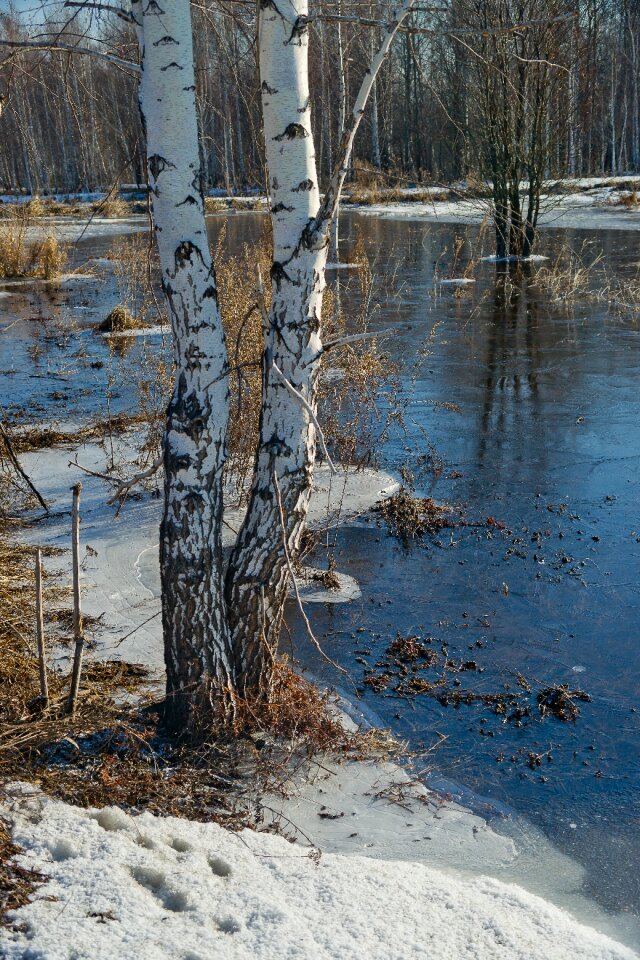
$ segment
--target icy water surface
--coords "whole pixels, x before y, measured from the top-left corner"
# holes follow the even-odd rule
[[[328,654],[350,670],[351,682],[330,673],[308,642],[294,606],[289,612],[301,660],[415,746],[439,744],[429,757],[431,783],[453,791],[468,790],[497,810],[522,813],[585,869],[584,893],[614,913],[640,914],[640,756],[640,649],[639,645],[640,523],[638,496],[640,449],[640,330],[632,319],[607,316],[602,306],[553,307],[520,276],[508,274],[496,285],[496,265],[483,263],[475,271],[477,283],[460,292],[447,285],[433,298],[434,274],[459,276],[471,248],[478,245],[478,228],[376,218],[351,212],[342,215],[346,254],[359,235],[381,279],[373,326],[401,325],[384,346],[390,360],[398,363],[407,389],[406,432],[396,431],[381,453],[382,465],[414,472],[417,492],[453,506],[455,525],[423,540],[403,543],[374,519],[341,529],[336,542],[337,568],[359,580],[363,598],[348,605],[314,606],[313,625]],[[0,380],[6,413],[28,406],[34,419],[82,420],[104,410],[107,398],[116,412],[135,409],[139,365],[163,347],[159,335],[123,342],[119,357],[93,329],[119,299],[114,273],[103,263],[97,279],[57,287],[0,286],[0,325],[18,322],[0,336]],[[444,705],[430,695],[398,700],[392,688],[376,693],[363,683],[397,633],[425,637],[451,660],[476,664],[459,675],[461,691],[492,694],[531,686],[529,716],[506,719],[486,704]],[[538,717],[536,693],[553,683],[588,692],[576,723]],[[640,233],[601,231],[593,237],[613,269],[630,276],[640,255]],[[227,242],[235,250],[260,232],[263,217],[245,214],[228,218]],[[551,229],[542,235],[541,252],[554,253],[565,240],[580,248],[587,235]],[[74,265],[106,255],[111,237],[86,241],[76,249]],[[342,304],[348,314],[360,295],[350,271],[340,271]],[[436,324],[427,358],[414,368],[415,352]],[[450,265],[456,236],[467,238],[460,266]],[[437,666],[422,675],[433,682],[440,674]]]
[[[452,505],[465,521],[485,526],[455,526],[418,542],[403,543],[389,534],[385,524],[370,522],[341,530],[337,543],[337,567],[360,581],[363,599],[346,607],[318,610],[313,623],[327,653],[349,669],[364,706],[414,745],[440,743],[429,758],[433,783],[452,783],[525,815],[586,869],[584,893],[612,912],[640,913],[640,642],[638,624],[640,577],[640,519],[638,508],[640,449],[640,330],[633,320],[605,316],[602,307],[553,308],[514,273],[496,286],[494,265],[485,264],[476,273],[478,285],[460,298],[447,289],[434,305],[430,298],[435,261],[457,234],[476,241],[477,231],[355,217],[349,223],[382,266],[395,265],[393,285],[402,295],[382,304],[376,322],[382,328],[397,320],[411,327],[386,340],[385,351],[409,371],[416,343],[438,322],[428,357],[417,375],[406,414],[407,432],[385,448],[382,462],[413,469],[418,492]],[[398,700],[392,686],[377,694],[363,684],[367,669],[373,669],[396,634],[430,636],[433,649],[477,666],[459,675],[460,690],[479,693],[522,692],[519,673],[531,687],[529,716],[506,720],[486,704],[443,705],[430,695]],[[575,701],[581,712],[575,723],[539,717],[536,693],[553,683],[588,692],[592,702]],[[640,255],[639,234],[602,233],[595,237],[613,269],[631,274]],[[567,239],[580,248],[585,236],[552,230],[542,234],[541,251],[552,253]],[[328,671],[307,643],[303,659],[325,677]],[[444,673],[436,667],[420,674],[432,682]],[[445,255],[438,267],[447,274],[450,259]],[[349,696],[354,687],[335,678]]]

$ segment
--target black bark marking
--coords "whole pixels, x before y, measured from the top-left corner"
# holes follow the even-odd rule
[[[262,92],[270,95],[274,95],[278,93],[278,90],[269,86],[266,81],[262,81],[261,88]]]
[[[291,212],[294,208],[290,206],[286,206],[284,203],[280,202],[276,204],[271,208],[271,214],[279,213],[284,211]]]
[[[174,253],[176,273],[188,263],[193,263],[192,259],[194,254],[199,258],[201,263],[203,262],[202,254],[198,246],[189,241],[182,241],[176,249]]]
[[[181,65],[174,61],[165,66],[160,68],[161,72],[165,72],[173,68],[181,71],[184,69]]]
[[[304,16],[298,16],[293,25],[291,33],[288,39],[286,40],[284,45],[290,44],[296,40],[300,41],[304,35],[308,32],[309,24],[308,18]]]
[[[272,282],[275,284],[277,289],[280,290],[282,282],[285,281],[293,283],[292,278],[287,273],[282,263],[274,261],[272,265],[270,273]]]
[[[279,142],[285,139],[293,140],[296,139],[303,139],[309,136],[309,133],[303,125],[298,123],[290,123],[280,135],[274,137],[274,140]]]
[[[158,179],[159,175],[167,169],[175,169],[175,165],[159,155],[155,154],[148,158],[148,168],[154,180]]]
[[[313,190],[314,183],[311,179],[307,179],[300,182],[297,187],[293,188],[291,192],[301,192]]]
[[[179,45],[179,42],[174,38],[170,36],[166,35],[153,43],[153,47],[167,46],[172,44]]]
[[[176,206],[189,205],[198,205],[198,200],[194,196],[190,194],[181,202]]]

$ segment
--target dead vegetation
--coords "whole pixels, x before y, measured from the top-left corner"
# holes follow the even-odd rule
[[[398,633],[372,668],[366,666],[367,660],[360,660],[365,665],[363,680],[364,687],[374,692],[397,698],[411,700],[419,696],[433,697],[444,707],[479,706],[488,708],[505,722],[521,728],[525,723],[552,717],[562,722],[576,722],[580,712],[577,702],[591,702],[591,697],[583,690],[570,690],[567,685],[544,686],[535,693],[533,684],[527,681],[521,674],[517,674],[515,684],[501,683],[497,689],[487,690],[486,684],[470,686],[463,679],[484,674],[484,669],[477,660],[452,657],[445,642],[429,634],[404,636]],[[480,733],[486,736],[494,735],[481,728]]]
[[[14,430],[12,434],[12,444],[17,454],[48,448],[59,445],[71,445],[94,440],[101,441],[109,431],[115,434],[123,433],[140,427],[143,422],[144,416],[142,412],[113,414],[110,419],[98,419],[88,425],[72,430],[61,430],[53,426],[27,426]]]
[[[565,305],[591,299],[602,262],[602,255],[594,251],[592,244],[586,242],[578,251],[567,245],[563,247],[553,261],[541,265],[532,273],[530,282],[533,287],[543,290],[553,302]]]
[[[461,521],[453,517],[451,508],[445,505],[439,504],[430,497],[416,497],[409,488],[403,486],[397,494],[379,504],[376,508],[377,512],[384,518],[393,534],[404,540],[409,540],[429,534],[434,534],[446,527],[456,526]]]
[[[104,333],[109,332],[123,332],[139,328],[141,324],[129,311],[125,306],[118,304],[113,308],[105,319],[98,327],[99,331]]]
[[[29,903],[35,890],[38,886],[46,881],[45,877],[36,871],[18,864],[15,859],[22,851],[11,839],[9,831],[9,824],[0,818],[0,926],[7,925],[6,914]]]
[[[98,807],[116,804],[134,813],[146,810],[158,815],[172,815],[205,821],[216,821],[232,829],[259,825],[262,818],[261,796],[265,793],[286,795],[293,774],[302,764],[328,757],[355,758],[370,754],[387,755],[401,747],[376,731],[365,734],[348,732],[341,724],[330,694],[299,676],[283,658],[275,666],[269,698],[255,702],[239,699],[233,729],[222,719],[202,725],[198,737],[186,743],[168,738],[162,724],[163,700],[155,693],[155,682],[143,665],[86,658],[75,715],[68,714],[69,669],[53,665],[52,651],[70,625],[61,605],[69,595],[64,586],[45,578],[45,618],[49,649],[48,666],[49,706],[45,710],[40,696],[39,662],[35,651],[34,550],[20,543],[5,529],[0,531],[0,785],[18,781],[31,783],[52,797],[77,805]],[[12,843],[5,825],[0,822],[0,924],[7,911],[26,904],[41,878],[14,863],[19,849]]]
[[[31,205],[11,207],[0,224],[0,279],[36,278],[52,280],[61,272],[67,258],[66,252],[53,233],[43,237],[34,236],[35,219],[30,210]]]

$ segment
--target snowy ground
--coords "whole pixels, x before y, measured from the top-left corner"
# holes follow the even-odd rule
[[[0,932],[0,949],[6,960],[218,960],[366,960],[569,960],[632,960],[633,952],[574,921],[567,914],[523,890],[487,877],[466,878],[414,863],[325,854],[312,856],[279,837],[247,831],[235,835],[215,825],[142,815],[130,818],[117,808],[88,811],[36,797],[22,802],[15,837],[27,849],[23,861],[50,877],[34,902],[17,913],[21,932]]]
[[[23,465],[49,504],[53,517],[32,532],[39,543],[69,548],[71,486],[78,481],[82,482],[81,515],[83,602],[85,614],[103,618],[99,636],[101,656],[119,658],[143,663],[154,670],[163,671],[163,647],[161,638],[158,539],[161,505],[159,499],[147,493],[140,499],[129,499],[119,513],[106,502],[112,490],[105,482],[84,472],[78,464],[95,472],[105,472],[105,451],[98,443],[90,443],[73,450],[58,447],[22,456]],[[372,470],[344,471],[333,477],[328,467],[317,468],[309,515],[310,524],[317,527],[353,517],[399,488],[392,476]],[[359,596],[358,586],[352,579],[341,575],[339,590],[324,590],[321,583],[307,578],[301,582],[301,593],[308,602],[339,602]],[[243,516],[243,510],[228,508],[225,513],[223,544],[230,546]],[[69,551],[51,561],[49,567],[69,577]],[[121,444],[121,453],[132,453],[131,441]],[[128,475],[134,474],[137,468],[132,466]]]

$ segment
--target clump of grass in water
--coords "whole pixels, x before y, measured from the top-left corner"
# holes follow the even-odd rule
[[[414,496],[410,489],[403,486],[399,492],[392,497],[378,505],[376,509],[388,523],[392,533],[404,539],[412,539],[437,532],[446,527],[450,527],[456,525],[451,516],[451,508],[437,503],[431,498],[427,497],[423,498]]]
[[[125,306],[118,303],[98,327],[99,332],[124,332],[130,330],[136,329],[141,326],[141,322],[129,312]]]
[[[21,205],[11,210],[0,226],[0,278],[6,279],[29,278],[53,279],[60,273],[67,259],[66,251],[54,235],[49,235],[43,238],[29,239],[29,233],[33,226],[33,216],[29,210],[36,200],[27,205]]]

